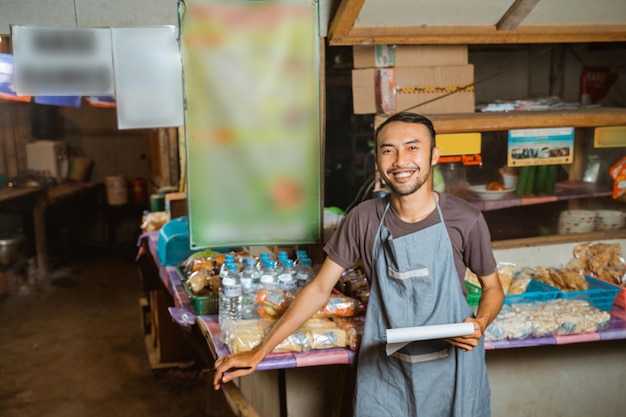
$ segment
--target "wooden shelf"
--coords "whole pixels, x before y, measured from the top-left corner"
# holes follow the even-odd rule
[[[626,108],[600,108],[565,110],[495,112],[436,115],[428,116],[433,122],[437,133],[453,133],[499,131],[514,129],[562,127],[594,127],[626,125]]]
[[[554,194],[536,196],[518,197],[513,193],[506,197],[498,200],[482,200],[475,197],[468,197],[466,201],[483,211],[489,211],[520,206],[524,206],[549,203],[560,201],[575,199],[609,197],[613,194],[609,186],[604,187],[600,187],[587,183],[575,181],[564,181],[556,184],[556,189]]]

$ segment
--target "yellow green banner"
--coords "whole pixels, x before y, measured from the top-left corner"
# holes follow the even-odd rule
[[[181,44],[186,102],[185,121],[185,136],[187,155],[187,183],[191,247],[196,248],[268,244],[316,243],[320,238],[322,205],[321,192],[320,88],[320,45],[317,2],[309,0],[278,1],[188,0],[181,12]]]

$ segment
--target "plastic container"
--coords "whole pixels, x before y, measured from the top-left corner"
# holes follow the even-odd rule
[[[566,210],[562,212],[561,211],[558,222],[558,230],[559,234],[586,233],[592,232],[595,228],[596,218],[596,212],[589,210]]]
[[[619,291],[616,296],[613,304],[623,308],[626,308],[626,288],[622,287],[619,287],[615,285],[614,286],[619,289]]]
[[[164,224],[159,231],[157,250],[157,255],[160,263],[164,266],[173,266],[188,258],[194,251],[190,249],[189,228],[189,224],[186,217],[179,217]]]
[[[620,229],[624,227],[626,217],[626,213],[622,211],[618,210],[596,210],[596,217],[595,230],[602,231],[617,229]]]
[[[110,205],[124,205],[128,203],[128,188],[127,183],[125,178],[121,176],[106,176],[105,179],[107,202]]]
[[[560,291],[558,298],[576,300],[582,300],[586,301],[591,305],[601,310],[607,311],[611,309],[617,295],[622,290],[618,287],[609,283],[586,275],[585,278],[590,286],[587,290],[577,291]]]

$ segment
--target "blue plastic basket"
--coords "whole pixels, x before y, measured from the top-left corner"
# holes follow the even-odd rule
[[[160,263],[164,266],[172,266],[176,265],[190,256],[194,251],[190,249],[189,228],[189,224],[186,217],[180,217],[171,220],[161,227],[159,234],[157,248],[157,255]]]
[[[576,291],[560,291],[558,298],[576,300],[582,300],[586,301],[591,305],[601,310],[607,311],[611,309],[617,295],[622,290],[618,287],[604,281],[585,275],[585,277],[589,285],[588,290]]]
[[[517,304],[537,302],[544,302],[556,299],[561,292],[556,288],[532,278],[526,290],[524,293],[506,295],[504,299],[504,304],[510,305],[513,304]]]

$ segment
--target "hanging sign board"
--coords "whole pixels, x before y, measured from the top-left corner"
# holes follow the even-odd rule
[[[573,160],[574,146],[574,127],[562,127],[560,128],[547,128],[529,129],[509,130],[508,138],[507,166],[512,167],[564,164],[571,164]]]
[[[15,87],[18,95],[61,96],[114,95],[113,65],[111,51],[111,35],[108,29],[26,26],[12,26],[12,36],[15,71]]]
[[[185,127],[188,197],[191,246],[195,248],[249,245],[315,243],[320,239],[322,204],[321,194],[320,89],[320,69],[317,2],[310,0],[270,1],[195,0],[187,2],[181,17],[183,61],[186,104]]]
[[[116,98],[118,125],[118,129],[173,127],[182,126],[184,121],[182,75],[182,66],[177,38],[177,29],[173,26],[161,26],[157,27],[133,28],[111,28],[115,69]]]

